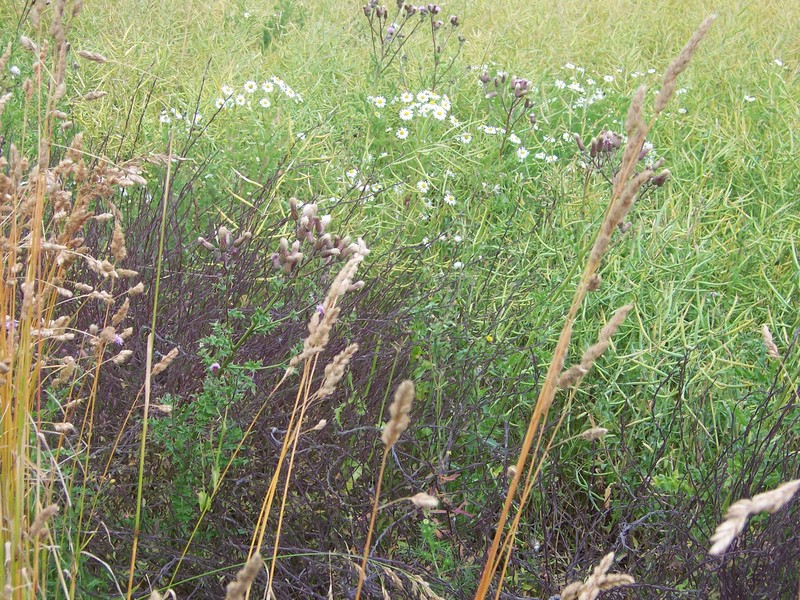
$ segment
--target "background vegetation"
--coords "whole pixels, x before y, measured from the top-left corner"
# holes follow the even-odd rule
[[[404,501],[379,511],[364,596],[472,598],[532,408],[612,187],[604,174],[588,168],[574,136],[588,143],[604,129],[621,133],[632,93],[646,83],[650,105],[665,68],[707,13],[720,15],[648,139],[652,148],[641,164],[663,158],[671,178],[642,196],[613,241],[601,270],[603,286],[589,297],[578,319],[568,361],[574,363],[618,306],[634,304],[610,349],[574,392],[560,392],[545,432],[564,419],[523,518],[501,598],[549,598],[613,549],[619,565],[638,582],[608,597],[791,597],[797,593],[800,552],[798,501],[768,519],[757,520],[724,558],[707,556],[708,540],[729,503],[800,477],[798,384],[800,139],[800,8],[795,2],[558,2],[449,2],[434,44],[429,24],[414,32],[392,61],[381,57],[361,5],[324,0],[256,2],[244,0],[93,0],[70,25],[64,108],[74,128],[54,133],[51,163],[56,164],[81,130],[86,161],[105,155],[116,164],[138,158],[148,183],[113,191],[128,246],[123,267],[138,271],[145,291],[131,300],[125,365],[106,364],[87,377],[93,400],[63,419],[62,406],[88,394],[83,386],[56,387],[43,375],[37,424],[71,421],[77,430],[49,438],[59,470],[38,464],[48,493],[25,496],[32,516],[52,501],[62,508],[51,522],[49,597],[124,597],[134,539],[139,537],[130,597],[172,588],[180,598],[222,597],[224,585],[246,560],[262,503],[291,430],[299,376],[276,388],[340,265],[304,238],[303,257],[289,273],[280,254],[280,238],[297,238],[304,204],[315,204],[331,236],[362,237],[371,250],[357,276],[365,282],[340,300],[341,316],[321,360],[326,364],[351,341],[360,345],[335,393],[309,407],[289,481],[273,589],[278,598],[353,597],[381,453],[379,437],[395,387],[408,377],[417,385],[411,427],[390,453],[382,494],[386,502],[424,491],[439,498],[439,509],[424,511]],[[36,119],[23,90],[33,56],[19,42],[21,34],[37,39],[28,1],[0,4],[0,45],[13,44],[0,84],[11,95],[0,123],[4,158],[13,144],[36,152]],[[111,317],[104,304],[87,302],[70,325],[81,332]],[[152,403],[165,408],[150,419],[143,461],[139,459],[144,382],[152,383]],[[156,362],[178,348],[165,374],[146,378],[147,338],[153,332]],[[513,76],[529,80],[530,89],[507,121]],[[97,224],[86,235],[87,245],[105,250],[112,237]],[[767,324],[781,356],[769,359],[760,333]],[[578,437],[592,426],[609,430],[600,441]],[[106,63],[82,60],[76,50],[100,52]],[[268,559],[277,531],[267,527],[264,555]],[[263,596],[267,574],[260,573],[252,593]],[[60,359],[78,351],[68,344],[52,354]],[[94,89],[108,94],[92,102],[81,98]],[[178,159],[166,168],[169,138]],[[413,117],[405,121],[400,110],[414,102]],[[159,259],[162,208],[167,226]]]

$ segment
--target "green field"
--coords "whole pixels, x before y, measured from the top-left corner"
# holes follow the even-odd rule
[[[257,548],[265,559],[249,597],[265,597],[269,574],[275,598],[354,598],[459,598],[474,598],[518,457],[573,299],[607,210],[626,141],[625,120],[636,89],[645,85],[644,118],[649,124],[665,71],[706,15],[718,15],[652,127],[635,170],[670,171],[640,190],[632,209],[616,227],[598,270],[603,282],[579,305],[565,365],[576,364],[618,307],[633,305],[607,349],[577,384],[558,391],[539,428],[538,472],[525,505],[516,496],[510,515],[521,515],[500,598],[550,598],[614,551],[613,572],[629,573],[637,582],[601,598],[790,598],[797,594],[800,518],[797,499],[769,517],[757,517],[722,558],[708,556],[709,540],[729,505],[800,477],[800,362],[796,345],[800,322],[800,4],[787,1],[665,2],[452,2],[433,18],[390,5],[384,20],[380,8],[326,0],[91,0],[68,23],[64,97],[51,106],[57,66],[48,25],[62,2],[0,2],[0,49],[12,44],[0,81],[0,96],[9,93],[0,121],[5,291],[0,296],[7,317],[2,419],[4,583],[9,598],[144,598],[173,589],[179,598],[225,598],[225,586]],[[85,206],[94,212],[74,231],[77,262],[64,268],[51,251],[32,252],[36,237],[65,245],[56,188],[82,195],[80,176],[55,166],[78,153],[99,176]],[[39,344],[24,290],[33,277],[39,290],[73,290],[37,305],[43,321],[67,314],[75,336]],[[417,387],[408,429],[385,454],[380,434],[395,388],[406,378]],[[335,303],[342,311],[319,355],[304,355],[296,374],[285,376],[291,357],[301,354],[309,320],[329,317]],[[114,326],[129,280],[83,266],[86,254],[138,272],[145,287]],[[329,302],[326,293],[360,237],[369,249],[348,292]],[[334,355],[351,343],[360,344],[331,395],[314,396]],[[47,139],[56,186],[36,193],[34,164]],[[121,176],[103,170],[106,162],[139,167],[148,183],[114,187]],[[60,507],[45,536],[30,535],[30,523],[51,503]],[[22,35],[47,49],[42,85]],[[402,501],[420,491],[439,499],[433,511]],[[149,375],[148,354],[155,365],[175,347],[174,360],[164,375]],[[369,523],[383,454],[386,464],[375,526]],[[15,180],[13,143],[31,161]],[[372,544],[361,591],[359,566],[369,530]],[[127,239],[126,258],[113,245],[116,223]],[[55,381],[70,358],[79,366],[65,381]],[[591,143],[600,136],[618,140],[595,153]],[[580,435],[597,426],[608,431],[597,440]],[[86,60],[78,51],[99,52],[106,61]],[[51,108],[66,113],[49,130]],[[82,131],[81,152],[65,153]],[[30,19],[41,4],[42,26]]]

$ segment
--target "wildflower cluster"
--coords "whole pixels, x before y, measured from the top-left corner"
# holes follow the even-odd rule
[[[516,145],[522,144],[520,138],[512,133],[514,128],[526,115],[533,103],[528,96],[531,89],[531,81],[518,77],[509,78],[506,72],[498,71],[494,78],[490,77],[488,71],[484,70],[478,78],[484,90],[485,97],[489,102],[491,107],[500,106],[500,113],[501,127],[484,126],[483,131],[489,135],[502,134],[502,140],[499,153],[501,157],[508,141]],[[518,160],[524,160],[528,154],[528,150],[521,146],[517,150]],[[535,118],[534,114],[528,114],[528,121],[532,127],[535,123]]]
[[[435,4],[415,5],[398,0],[391,16],[387,7],[376,0],[370,0],[362,8],[363,13],[367,19],[370,29],[372,52],[376,76],[380,76],[396,58],[404,46],[426,21],[429,25],[433,62],[431,87],[435,87],[438,79],[442,77],[449,71],[460,51],[464,38],[457,34],[458,48],[452,55],[450,62],[443,73],[439,73],[439,66],[452,37],[460,25],[460,21],[457,15],[450,15],[445,22],[441,15],[442,7]]]
[[[350,236],[341,237],[327,233],[326,229],[331,221],[331,214],[319,216],[317,203],[303,204],[295,197],[289,199],[291,220],[295,222],[295,239],[291,244],[285,236],[280,239],[278,252],[273,253],[271,257],[274,269],[283,271],[287,274],[294,273],[305,256],[318,256],[323,259],[326,266],[332,265],[335,260],[345,261],[359,251],[359,245],[351,242]],[[360,289],[365,284],[360,281],[350,285],[350,291]]]
[[[241,233],[237,238],[233,239],[233,234],[226,226],[220,226],[216,233],[216,245],[202,237],[197,237],[197,242],[206,249],[214,253],[217,260],[227,267],[231,260],[235,258],[240,252],[242,246],[252,238],[252,234],[248,231]]]
[[[221,86],[221,96],[216,99],[215,104],[216,109],[230,109],[240,107],[251,109],[256,105],[263,109],[271,108],[272,104],[273,94],[277,88],[283,95],[297,103],[303,103],[303,97],[277,76],[273,76],[259,84],[250,79],[237,89],[227,84]]]
[[[160,123],[165,124],[170,124],[174,121],[179,122],[185,122],[189,128],[192,124],[199,125],[203,119],[203,115],[199,111],[195,111],[193,116],[183,113],[178,109],[174,107],[170,107],[169,109],[165,109],[161,111],[159,118]]]
[[[386,132],[394,131],[395,136],[402,141],[409,137],[409,128],[414,120],[423,120],[448,121],[451,126],[455,127],[459,125],[459,121],[455,116],[450,114],[451,108],[451,102],[447,95],[441,95],[427,89],[416,93],[416,94],[406,91],[395,97],[388,104],[384,96],[369,96],[367,100],[377,108],[385,108],[389,104],[397,107],[397,118],[402,122],[399,127],[389,127]]]
[[[613,183],[620,169],[622,162],[622,149],[626,142],[626,138],[619,134],[604,128],[597,137],[591,139],[588,149],[579,134],[574,134],[574,139],[581,153],[582,163],[588,174],[592,172],[600,173],[607,182]],[[653,144],[645,141],[639,154],[638,161],[643,164],[654,173],[641,189],[640,198],[654,188],[663,186],[670,176],[669,170],[665,169],[655,175],[655,173],[664,163],[663,157],[652,161]]]

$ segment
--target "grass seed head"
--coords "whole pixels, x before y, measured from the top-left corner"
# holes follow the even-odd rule
[[[251,586],[264,564],[260,554],[256,553],[250,558],[237,575],[235,580],[229,583],[226,588],[227,592],[224,600],[243,600]]]
[[[743,530],[750,516],[763,512],[773,513],[779,510],[788,503],[800,488],[800,478],[783,484],[776,489],[756,495],[749,499],[741,499],[731,505],[728,509],[725,520],[717,528],[715,533],[711,538],[712,545],[709,551],[710,556],[718,556],[723,555],[733,541]]]
[[[414,384],[409,380],[405,380],[399,385],[392,403],[390,407],[390,419],[384,427],[382,435],[382,440],[387,449],[392,447],[407,428],[410,422],[409,416],[414,396]]]

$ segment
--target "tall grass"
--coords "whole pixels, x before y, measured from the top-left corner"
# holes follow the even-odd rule
[[[791,72],[759,35],[772,32],[751,21],[733,36],[752,44],[773,70],[726,87],[718,69],[742,57],[706,47],[677,84],[710,20],[668,67],[662,63],[703,6],[677,6],[670,21],[621,1],[590,13],[568,2],[534,22],[535,6],[461,6],[455,19],[431,9],[415,25],[433,36],[393,43],[389,20],[334,4],[281,2],[280,13],[236,3],[150,3],[144,20],[123,1],[106,14],[61,0],[0,8],[0,18],[19,29],[3,59],[2,160],[4,315],[0,528],[3,591],[13,598],[172,595],[307,597],[476,597],[562,593],[563,598],[589,598],[621,584],[634,596],[650,597],[659,590],[792,590],[796,510],[780,481],[797,479],[797,366],[793,344],[796,258],[791,190],[796,187]],[[582,105],[569,96],[604,74],[605,99]],[[759,506],[777,513],[724,550]],[[639,84],[650,64],[667,69],[654,97]],[[250,101],[250,81],[274,82],[282,93]],[[713,559],[704,550],[725,507],[740,496],[716,539]],[[344,46],[334,69],[324,69],[317,53]],[[210,58],[201,79],[180,75],[200,57]],[[749,18],[723,11],[715,30]],[[164,39],[157,15],[179,26]],[[389,396],[406,377],[416,391]],[[794,43],[790,32],[778,26],[783,49]],[[618,122],[633,87],[637,87],[624,124]],[[778,547],[772,566],[758,558]],[[621,8],[641,17],[619,22]]]

